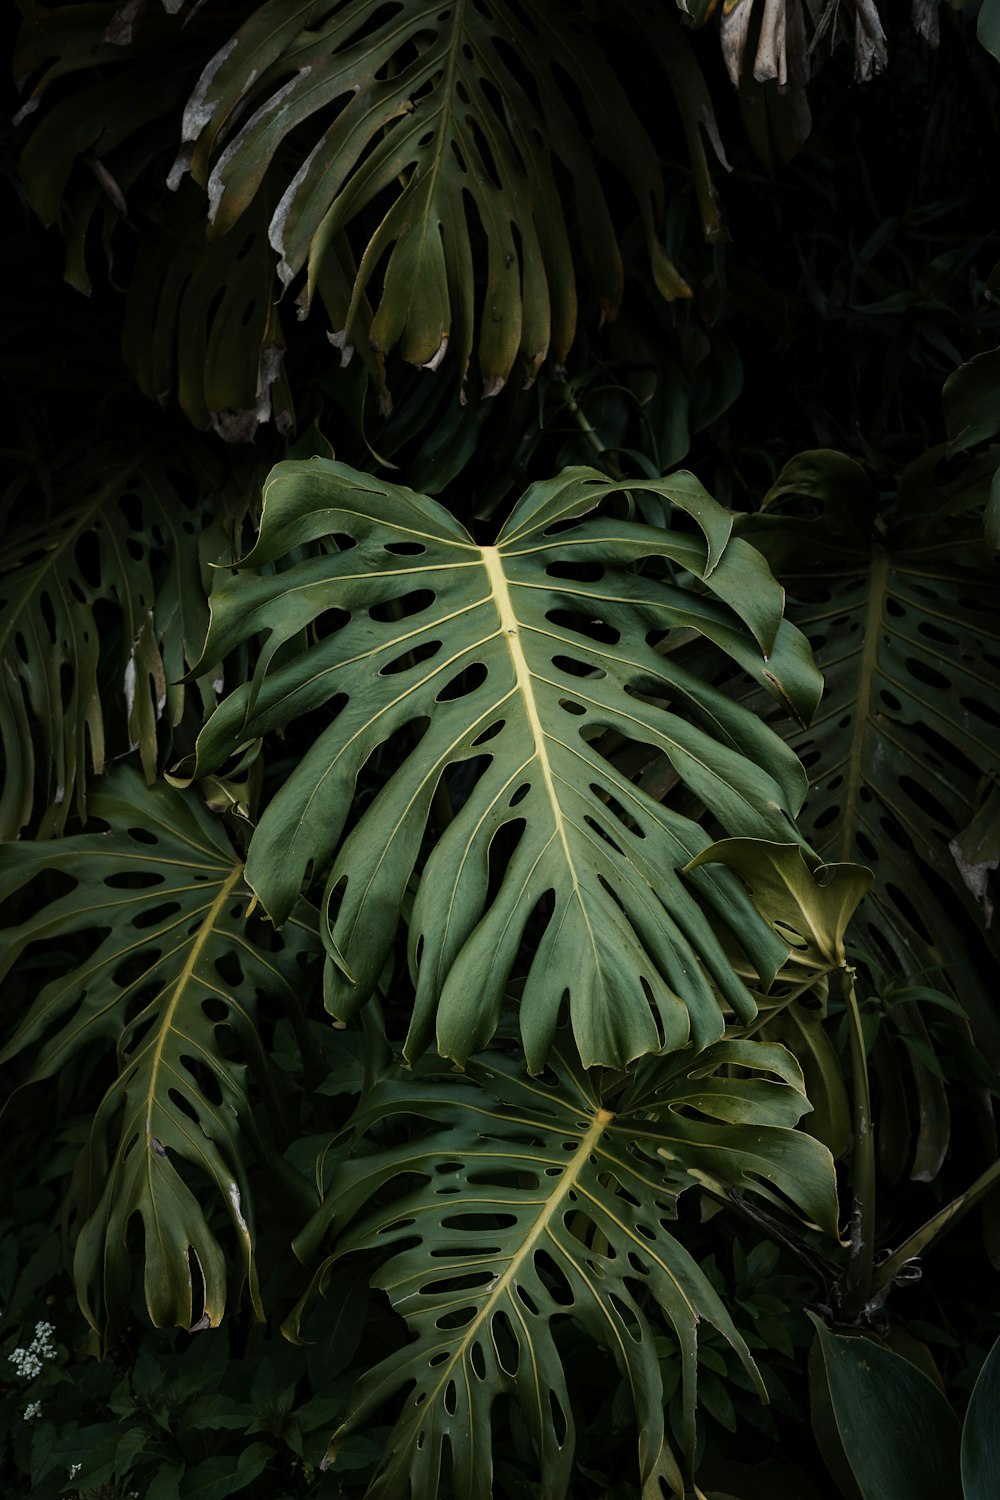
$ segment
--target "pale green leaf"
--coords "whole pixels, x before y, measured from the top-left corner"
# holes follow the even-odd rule
[[[739,874],[750,891],[757,908],[790,944],[792,963],[826,972],[841,967],[845,961],[844,938],[851,918],[872,884],[872,872],[856,864],[825,865],[797,844],[777,844],[746,838],[734,838],[713,843],[692,861],[692,868],[717,862]]]

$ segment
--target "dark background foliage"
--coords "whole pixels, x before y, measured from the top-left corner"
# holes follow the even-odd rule
[[[278,458],[321,451],[439,497],[484,537],[527,482],[579,461],[637,477],[686,464],[721,502],[752,515],[788,461],[803,449],[836,448],[862,462],[873,481],[872,503],[889,511],[901,470],[945,437],[940,388],[954,369],[999,342],[990,282],[998,258],[996,162],[1000,159],[1000,74],[962,14],[942,7],[940,47],[929,48],[900,4],[887,8],[891,66],[866,85],[853,82],[849,55],[838,52],[810,85],[813,131],[798,153],[782,162],[780,100],[756,100],[777,121],[768,162],[753,148],[711,32],[693,35],[733,172],[714,171],[730,242],[704,244],[690,174],[673,137],[664,148],[672,255],[697,294],[691,302],[659,299],[624,186],[608,189],[623,248],[625,291],[619,318],[603,324],[596,296],[583,290],[577,338],[561,370],[549,361],[527,391],[512,379],[497,396],[460,405],[447,366],[432,374],[386,358],[394,411],[384,417],[362,361],[341,369],[317,319],[292,327],[286,364],[298,422],[287,438],[270,422],[245,446],[193,430],[171,398],[161,406],[141,394],[121,352],[126,287],[144,246],[140,217],[117,228],[110,272],[98,242],[88,250],[92,287],[88,297],[63,282],[64,241],[30,212],[16,163],[34,121],[2,127],[3,274],[0,340],[4,529],[61,510],[68,476],[97,449],[126,463],[147,450],[184,480],[191,446],[207,475],[213,518],[238,538],[266,470]],[[309,1344],[291,1346],[278,1330],[302,1291],[302,1274],[287,1252],[287,1223],[302,1222],[294,1178],[260,1156],[252,1164],[266,1324],[254,1324],[245,1305],[209,1335],[150,1329],[138,1279],[120,1294],[133,1314],[100,1362],[90,1356],[63,1256],[61,1214],[75,1156],[114,1062],[76,1058],[46,1085],[18,1093],[6,1112],[0,1182],[0,1299],[3,1354],[30,1344],[37,1322],[51,1322],[58,1352],[30,1393],[43,1414],[25,1421],[26,1393],[5,1358],[0,1370],[0,1464],[9,1496],[75,1494],[66,1474],[78,1463],[82,1496],[213,1499],[239,1490],[252,1500],[363,1495],[389,1427],[350,1437],[331,1471],[318,1468],[357,1374],[405,1341],[403,1327],[352,1259],[304,1329]],[[838,1495],[815,1444],[804,1372],[813,1332],[805,1309],[827,1307],[830,1284],[747,1215],[703,1215],[693,1197],[680,1206],[685,1244],[726,1298],[762,1369],[772,1401],[764,1408],[721,1337],[701,1340],[699,1478],[705,1492],[802,1500]],[[876,1072],[877,1119],[885,1136],[877,1242],[890,1247],[964,1188],[989,1159],[998,1059],[976,1053],[933,973],[922,982],[934,995]],[[975,1212],[951,1230],[875,1323],[893,1348],[929,1372],[959,1413],[1000,1326],[996,1219]],[[346,1123],[364,1078],[360,1032],[334,1056],[329,1026],[305,1017],[307,1064],[285,1016],[263,1013],[260,1026],[294,1114],[285,1164],[308,1175],[317,1144]],[[626,1393],[610,1363],[574,1349],[578,1330],[562,1327],[580,1439],[575,1498],[631,1500],[634,1442]],[[653,58],[620,37],[615,42],[633,103],[658,141],[660,94]],[[497,1439],[497,1494],[534,1495],[528,1436],[513,1418]],[[8,1031],[66,955],[48,952],[23,965],[4,983],[2,1009]],[[947,1109],[951,1118],[932,1180],[911,1180],[914,1140],[930,1114]],[[295,724],[267,762],[262,802],[309,742],[310,724]],[[98,679],[116,680],[120,597],[96,606],[106,629]],[[907,995],[880,986],[874,973],[867,1008],[872,1044]],[[178,714],[160,758],[175,762],[192,749],[200,712],[190,704]],[[130,726],[109,711],[108,760],[128,754]],[[407,1010],[389,993],[383,1010],[390,1043],[406,1034]],[[846,1075],[849,1045],[835,998],[827,1032]],[[677,1389],[676,1355],[665,1337],[659,1350],[667,1391]],[[10,902],[11,923],[30,907],[30,890]],[[150,563],[159,579],[170,561],[162,550]],[[4,121],[18,108],[12,88],[5,97]],[[680,1430],[679,1398],[672,1399],[668,1419]],[[3,22],[12,51],[15,16]]]

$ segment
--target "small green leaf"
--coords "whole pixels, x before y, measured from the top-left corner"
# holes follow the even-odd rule
[[[210,1458],[198,1464],[186,1473],[180,1489],[181,1500],[221,1500],[243,1489],[262,1473],[274,1450],[262,1443],[253,1443],[236,1456],[229,1455]]]
[[[872,873],[858,864],[825,865],[798,844],[777,844],[751,838],[733,838],[716,842],[700,853],[686,869],[695,869],[705,864],[720,863],[735,871],[744,880],[759,911],[790,944],[792,962],[823,971],[839,968],[845,961],[844,936],[851,917],[872,883]]]
[[[1000,431],[1000,405],[997,400],[1000,389],[1000,348],[977,355],[950,375],[943,389],[944,416],[949,438],[949,457],[993,437]],[[987,24],[1000,41],[1000,5],[997,0],[985,0],[979,19],[979,36],[983,39],[984,21],[992,12],[993,20]]]

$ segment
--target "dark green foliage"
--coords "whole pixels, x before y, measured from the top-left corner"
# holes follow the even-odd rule
[[[0,623],[0,962],[5,1154],[0,1162],[0,1472],[12,1500],[569,1500],[991,1500],[997,1492],[1000,1018],[995,985],[1000,783],[997,182],[1000,100],[994,9],[869,4],[763,6],[515,0],[24,3],[0,159],[5,205]]]

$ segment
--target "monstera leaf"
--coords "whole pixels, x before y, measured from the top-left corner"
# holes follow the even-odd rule
[[[761,722],[665,659],[653,646],[672,629],[698,631],[805,713],[815,706],[817,679],[798,635],[781,622],[781,594],[752,548],[730,539],[731,519],[689,474],[634,485],[635,493],[671,503],[687,531],[588,515],[617,488],[593,470],[574,469],[525,493],[492,546],[480,546],[448,512],[427,498],[324,460],[279,464],[266,485],[260,540],[215,595],[203,661],[215,660],[256,632],[265,638],[253,679],[222,704],[199,738],[194,776],[216,769],[246,742],[314,709],[334,712],[266,810],[251,843],[246,877],[275,922],[285,921],[310,870],[326,877],[327,1004],[347,1018],[371,993],[385,965],[412,873],[421,864],[408,926],[416,999],[406,1053],[419,1054],[436,1028],[439,1051],[460,1061],[489,1041],[529,923],[534,955],[520,998],[521,1029],[531,1070],[542,1066],[565,992],[584,1063],[620,1065],[661,1046],[704,1045],[723,1033],[723,1002],[746,1020],[756,1009],[709,922],[708,910],[734,931],[765,984],[787,952],[727,873],[703,870],[682,881],[677,872],[710,841],[697,824],[646,795],[603,751],[602,735],[638,748],[640,765],[659,752],[681,780],[731,832],[787,840],[803,788],[799,762]],[[359,780],[386,744],[387,779],[372,801]],[[432,803],[443,794],[450,805],[422,859]],[[321,553],[283,567],[290,550],[319,542]]]
[[[257,421],[291,410],[282,389],[267,402],[282,346],[275,281],[301,281],[300,316],[319,295],[345,360],[357,345],[388,408],[381,356],[397,345],[405,359],[435,368],[445,356],[464,380],[475,344],[484,394],[497,392],[516,364],[530,381],[550,348],[561,360],[575,337],[579,249],[607,317],[621,302],[624,277],[607,178],[625,181],[657,285],[667,299],[692,295],[661,243],[665,206],[660,143],[654,144],[631,101],[632,83],[613,62],[615,29],[625,50],[641,36],[645,56],[676,105],[670,136],[684,136],[706,237],[724,238],[704,141],[723,154],[707,88],[680,25],[662,6],[639,0],[609,8],[601,37],[574,4],[470,0],[442,6],[411,0],[387,10],[369,0],[272,0],[249,7],[235,32],[226,11],[84,4],[49,9],[31,1],[18,41],[14,72],[32,94],[24,111],[41,110],[20,162],[32,205],[46,224],[59,223],[67,237],[67,276],[89,290],[87,241],[109,241],[120,217],[142,226],[126,345],[143,387],[159,397],[173,390],[198,426],[210,420],[229,438],[251,437]],[[176,191],[189,167],[201,190],[185,195],[193,210],[164,202],[164,183]],[[214,379],[202,377],[197,354],[207,341]]]
[[[859,911],[857,937],[885,975],[935,975],[953,988],[995,1065],[1000,1057],[1000,1035],[991,975],[980,970],[992,932],[987,887],[992,852],[987,839],[963,838],[1000,774],[1000,632],[995,601],[1000,572],[982,538],[982,509],[998,459],[995,450],[964,464],[957,478],[940,485],[933,478],[944,454],[936,449],[903,473],[896,504],[884,514],[864,471],[843,455],[821,452],[801,455],[787,467],[767,500],[771,512],[753,520],[746,533],[763,550],[789,591],[789,613],[809,637],[827,684],[821,710],[806,730],[792,728],[788,738],[808,771],[811,784],[801,827],[820,854],[830,862],[856,859],[874,871],[875,885]]]
[[[254,1256],[252,1207],[244,1158],[257,1136],[248,1089],[248,1065],[267,1095],[269,1065],[257,1035],[254,1016],[261,995],[294,1002],[301,982],[299,957],[318,945],[304,906],[292,914],[279,944],[247,926],[243,868],[220,822],[205,810],[197,796],[165,787],[147,788],[137,771],[124,767],[108,777],[91,799],[91,812],[109,824],[108,832],[0,846],[0,901],[40,876],[61,878],[71,888],[5,931],[0,941],[0,976],[41,945],[63,944],[75,959],[42,987],[0,1060],[30,1054],[29,1084],[52,1078],[87,1048],[118,1049],[119,1071],[100,1104],[73,1179],[72,1201],[79,1223],[74,1270],[81,1306],[99,1332],[126,1312],[132,1217],[143,1222],[146,1306],[155,1325],[214,1326],[223,1318],[230,1261],[191,1182],[197,1177],[214,1190],[232,1225],[238,1250],[234,1283],[248,1283],[252,1306],[260,1316]]]
[[[316,1274],[319,1287],[339,1258],[359,1252],[389,1254],[372,1278],[406,1320],[412,1340],[364,1374],[329,1454],[334,1464],[340,1440],[401,1391],[403,1406],[368,1494],[369,1500],[435,1500],[447,1462],[455,1493],[477,1500],[492,1495],[491,1429],[498,1397],[514,1402],[530,1434],[541,1472],[539,1494],[566,1494],[575,1444],[571,1371],[564,1366],[557,1324],[571,1317],[608,1358],[608,1385],[623,1381],[636,1413],[642,1493],[685,1495],[684,1481],[664,1433],[664,1395],[653,1335],[664,1323],[680,1347],[687,1457],[693,1456],[699,1321],[712,1325],[730,1342],[763,1397],[763,1382],[722,1301],[672,1229],[678,1196],[696,1183],[716,1195],[753,1193],[836,1235],[837,1207],[832,1158],[816,1141],[793,1127],[808,1108],[796,1063],[781,1046],[726,1040],[695,1057],[688,1051],[642,1062],[631,1079],[603,1090],[563,1034],[542,1080],[526,1078],[521,1063],[498,1052],[470,1062],[464,1079],[428,1067],[381,1082],[363,1102],[353,1123],[360,1133],[409,1115],[433,1122],[431,1130],[399,1145],[362,1152],[339,1169],[325,1203],[296,1247],[308,1255],[331,1223],[338,1237],[334,1254]],[[372,1210],[370,1201],[398,1183],[397,1193]]]
[[[140,239],[128,290],[122,350],[144,395],[163,400],[175,391],[186,415],[198,430],[210,427],[228,441],[251,441],[258,427],[273,418],[279,433],[287,433],[293,424],[293,404],[284,366],[285,339],[276,307],[278,289],[266,245],[266,192],[246,217],[237,233],[218,243],[206,242],[199,194],[183,190],[153,211]]]
[[[344,323],[333,332],[341,347],[355,343],[359,302],[380,269],[383,283],[367,338],[377,351],[398,347],[412,363],[436,367],[451,345],[464,378],[476,336],[485,394],[501,388],[518,359],[531,379],[550,348],[562,360],[572,342],[576,317],[575,279],[564,182],[568,186],[601,302],[612,317],[622,296],[622,271],[616,231],[594,159],[593,142],[633,190],[658,283],[667,298],[692,295],[657,239],[663,189],[657,153],[601,43],[573,7],[553,3],[465,0],[443,5],[414,0],[385,11],[364,0],[271,0],[257,8],[209,61],[184,113],[182,161],[207,188],[213,231],[224,234],[240,219],[260,188],[265,171],[292,131],[302,130],[304,142],[271,221],[270,236],[286,283],[308,271],[300,305],[308,309],[333,242],[368,218],[376,227],[355,245],[359,268]],[[679,27],[653,7],[655,35],[668,29],[672,69],[696,94],[700,77]],[[703,84],[690,112],[689,135],[713,121]],[[482,257],[486,285],[477,299],[473,268]]]
[[[185,688],[180,683],[205,629],[206,605],[203,554],[216,558],[226,549],[223,532],[208,529],[207,491],[219,494],[225,483],[208,455],[188,444],[160,444],[126,453],[114,449],[69,456],[52,464],[47,483],[61,496],[59,512],[28,515],[27,497],[19,498],[11,531],[0,549],[0,740],[3,750],[3,787],[0,796],[0,837],[15,837],[41,802],[44,833],[61,831],[72,809],[85,816],[88,775],[104,771],[106,755],[137,747],[148,779],[156,774],[158,721],[176,726],[184,710]],[[205,711],[215,704],[209,681],[198,683]],[[117,691],[99,690],[99,671],[110,670]],[[109,722],[108,704],[118,698],[121,726]],[[120,645],[111,630],[111,608],[120,622]]]

